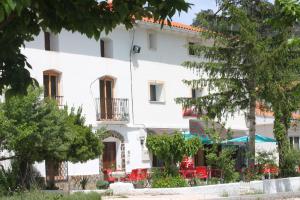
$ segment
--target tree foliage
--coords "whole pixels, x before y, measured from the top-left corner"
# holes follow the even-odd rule
[[[102,153],[103,144],[93,131],[91,127],[85,125],[85,120],[81,114],[81,109],[78,109],[76,113],[73,107],[69,113],[67,106],[63,109],[59,109],[55,101],[47,99],[41,100],[41,90],[30,87],[27,96],[19,95],[8,98],[5,102],[0,105],[0,115],[2,120],[0,124],[0,135],[5,136],[1,144],[1,148],[13,152],[15,158],[20,164],[20,169],[23,176],[30,165],[37,161],[44,161],[42,160],[61,162],[61,161],[82,162],[98,157]]]
[[[273,4],[267,2],[262,0],[228,1],[219,1],[219,13],[214,13],[207,11],[198,14],[194,24],[201,24],[209,29],[203,34],[214,40],[213,44],[209,47],[202,45],[194,47],[196,55],[204,54],[205,61],[200,63],[192,62],[186,62],[185,66],[196,71],[202,75],[200,80],[184,81],[188,84],[197,87],[207,84],[211,92],[210,94],[202,98],[184,103],[206,108],[208,114],[213,117],[217,116],[220,118],[221,114],[244,110],[248,111],[248,116],[250,123],[249,129],[252,157],[254,157],[255,111],[256,101],[261,101],[261,109],[270,110],[274,112],[274,136],[278,142],[279,158],[281,171],[286,168],[285,163],[285,151],[289,151],[288,130],[293,119],[292,114],[299,109],[299,96],[300,92],[299,67],[299,48],[300,40],[297,36],[298,32],[300,12],[300,5],[299,1],[287,0],[278,0]]]
[[[225,139],[230,139],[231,131],[232,130],[227,130],[226,138],[221,138],[221,137],[226,129],[225,129],[224,125],[218,125],[207,117],[203,117],[202,120],[208,124],[208,123],[212,125],[205,127],[205,132],[209,137],[213,143],[209,146],[205,147],[207,163],[212,168],[220,170],[221,174],[221,182],[226,182],[224,183],[232,182],[236,181],[239,177],[239,175],[235,170],[235,159],[233,159],[233,156],[236,150],[236,148],[232,146],[229,146],[221,145],[221,141]]]
[[[58,0],[45,1],[37,0],[4,0],[0,2],[0,44],[1,48],[0,53],[0,92],[6,86],[10,86],[10,93],[25,93],[28,85],[32,83],[28,69],[31,68],[30,64],[26,61],[26,57],[22,54],[20,48],[24,46],[24,42],[32,41],[34,37],[38,35],[42,29],[44,31],[50,30],[54,33],[60,32],[63,28],[69,31],[82,33],[89,37],[93,37],[98,39],[102,31],[109,32],[119,24],[124,24],[126,28],[131,28],[134,23],[134,19],[139,21],[143,17],[151,17],[162,22],[166,18],[169,22],[176,11],[187,11],[190,5],[183,0],[139,0],[133,1],[115,0],[110,4],[105,0],[66,0],[62,1]]]
[[[194,22],[194,24],[204,24],[208,29],[201,34],[206,39],[206,43],[195,44],[192,48],[196,56],[203,59],[201,62],[187,61],[183,63],[185,67],[192,70],[199,75],[199,79],[191,80],[183,80],[186,84],[194,88],[200,88],[208,85],[209,94],[195,99],[188,100],[179,98],[178,102],[182,103],[186,106],[194,105],[201,111],[205,110],[205,113],[212,118],[216,117],[220,119],[225,116],[241,111],[245,111],[249,124],[250,143],[249,148],[253,158],[255,150],[255,114],[256,102],[259,98],[257,90],[259,86],[258,78],[262,73],[261,63],[263,59],[262,54],[264,50],[264,42],[265,37],[269,32],[269,26],[263,20],[272,15],[273,6],[265,1],[259,1],[247,0],[243,1],[219,1],[220,12],[216,14],[209,11],[203,11]],[[254,160],[250,159],[251,163]]]
[[[221,181],[226,183],[238,181],[239,175],[235,170],[235,159],[233,159],[233,153],[234,155],[236,149],[232,147],[224,147],[219,153],[216,148],[212,148],[207,150],[207,154],[206,156],[207,160],[207,164],[212,167],[221,171]]]
[[[73,107],[69,113],[67,107],[59,109],[55,101],[40,99],[41,91],[40,89],[29,88],[27,96],[15,96],[8,99],[1,106],[1,113],[5,116],[6,120],[1,124],[10,124],[5,127],[0,129],[1,134],[6,134],[4,148],[14,152],[17,157],[26,161],[31,164],[36,161],[51,160],[81,162],[94,158],[100,155],[102,146],[99,140],[93,132],[91,127],[84,125],[85,121],[81,114],[81,109],[78,109],[76,113]],[[11,132],[4,131],[9,128]]]
[[[260,76],[261,87],[259,91],[261,96],[264,100],[265,108],[273,111],[275,120],[273,129],[274,135],[278,143],[279,161],[280,171],[283,175],[286,170],[290,169],[288,156],[290,151],[290,147],[288,137],[288,130],[293,119],[293,112],[297,111],[300,107],[300,80],[299,76],[300,72],[300,53],[298,31],[299,23],[298,23],[300,8],[299,2],[293,1],[279,0],[275,2],[274,9],[274,16],[267,20],[272,27],[272,34],[269,34],[266,40],[266,50],[263,55],[265,59],[262,63],[262,67],[264,70],[264,76]],[[293,166],[291,170],[295,170]]]
[[[187,155],[190,156],[195,155],[197,151],[201,148],[202,144],[199,138],[195,138],[185,141],[183,136],[179,133],[175,133],[171,135],[167,134],[159,135],[151,135],[147,137],[146,145],[150,152],[155,155],[159,159],[163,161],[164,163],[165,170],[167,175],[172,175],[174,167],[175,167],[178,162],[182,161],[183,157],[183,156]]]

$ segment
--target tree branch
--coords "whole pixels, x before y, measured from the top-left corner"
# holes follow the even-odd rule
[[[3,161],[13,159],[17,157],[15,154],[14,156],[6,157],[0,157],[0,161]]]
[[[1,30],[13,20],[16,16],[16,15],[14,12],[10,14],[6,19],[7,20],[2,21],[0,24],[0,30]]]

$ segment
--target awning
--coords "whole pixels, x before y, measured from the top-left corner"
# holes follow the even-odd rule
[[[148,134],[160,135],[167,134],[175,134],[173,133],[178,132],[180,133],[179,129],[165,128],[147,128],[146,130]]]
[[[191,134],[189,131],[185,131],[187,132],[183,132],[184,139],[187,140],[194,138],[199,138],[203,145],[204,144],[210,144],[214,143],[212,141],[208,136],[202,135]]]
[[[221,143],[247,143],[249,140],[249,136],[243,136],[241,137],[240,137],[224,141]],[[258,134],[256,134],[255,137],[255,143],[271,142],[276,142],[276,140],[272,138],[266,137],[262,135]]]

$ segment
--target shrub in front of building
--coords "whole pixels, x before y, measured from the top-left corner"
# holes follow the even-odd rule
[[[101,200],[101,196],[99,194],[95,193],[76,193],[69,195],[62,194],[58,193],[50,192],[30,191],[32,192],[17,193],[19,194],[15,193],[14,194],[13,196],[2,197],[1,200],[21,200],[19,199],[26,200],[45,200],[43,199],[52,200],[97,200]]]
[[[179,176],[170,176],[166,177],[154,178],[152,184],[152,188],[172,188],[183,187],[187,187],[188,185],[188,184],[185,179],[178,175]]]

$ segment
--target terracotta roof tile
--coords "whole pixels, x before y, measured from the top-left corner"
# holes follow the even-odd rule
[[[171,26],[177,28],[189,31],[198,32],[202,32],[205,30],[197,27],[194,27],[189,25],[177,22],[171,22]],[[159,24],[161,22],[157,21],[153,21],[155,20],[152,18],[143,18],[142,21],[149,23]],[[164,25],[168,25],[167,21],[164,21]]]
[[[189,25],[177,22],[171,22],[171,26],[177,28],[189,31],[196,32],[202,32],[205,30],[197,27],[194,27]],[[158,21],[156,21],[152,18],[151,18],[146,17],[142,18],[142,22],[143,21],[148,23],[159,24],[161,23]],[[108,0],[107,3],[109,8],[112,9],[113,7],[113,0]],[[169,25],[167,21],[165,19],[164,24],[165,26]]]
[[[274,113],[271,111],[269,111],[263,108],[265,107],[260,103],[256,103],[256,114],[257,116],[270,117],[274,117]],[[300,119],[300,114],[299,114],[295,112],[296,113],[292,113],[292,119]]]

